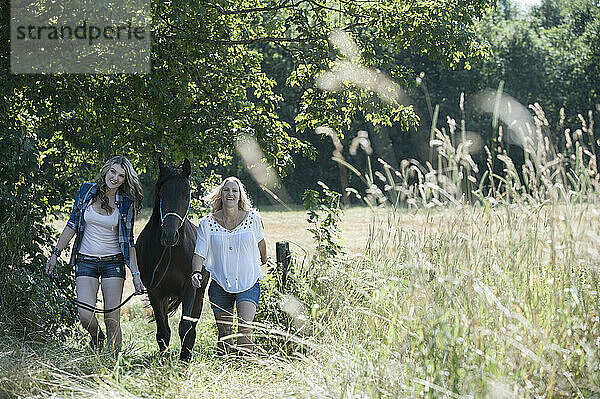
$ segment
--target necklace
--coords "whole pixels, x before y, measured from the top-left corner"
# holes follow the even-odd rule
[[[232,219],[231,220],[233,223],[229,223],[224,214],[221,215],[221,219],[223,222],[224,227],[228,230],[232,230],[237,226],[239,217],[239,211],[238,214]],[[230,228],[229,226],[232,224],[234,225]]]

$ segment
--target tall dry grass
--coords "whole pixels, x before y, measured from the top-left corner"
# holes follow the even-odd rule
[[[337,259],[321,269],[313,263],[313,272],[320,276],[316,285],[324,306],[314,320],[320,327],[317,347],[306,360],[306,370],[296,377],[314,388],[317,396],[330,397],[532,397],[600,397],[600,316],[599,271],[600,223],[599,188],[592,114],[581,118],[581,128],[563,131],[565,143],[553,144],[550,138],[550,127],[539,104],[531,107],[533,118],[524,131],[510,132],[521,139],[524,163],[520,167],[507,155],[502,126],[498,123],[494,149],[484,148],[489,157],[484,172],[471,159],[464,121],[459,132],[455,121],[449,118],[447,128],[432,128],[431,147],[436,166],[404,160],[397,171],[380,158],[381,170],[361,172],[344,160],[338,147],[333,158],[363,179],[366,187],[363,193],[351,187],[347,190],[374,208],[381,203],[388,210],[383,214],[374,212],[364,255],[353,259]],[[501,108],[502,94],[497,95],[495,110]],[[375,175],[386,185],[383,189],[373,180]]]
[[[318,272],[327,283],[321,294],[332,307],[323,311],[318,349],[307,360],[306,374],[297,376],[322,389],[322,396],[379,396],[392,397],[417,396],[428,392],[434,396],[515,397],[589,396],[600,394],[600,361],[598,273],[598,246],[600,242],[600,212],[598,206],[543,205],[539,207],[515,204],[495,207],[460,206],[450,210],[392,215],[376,224],[364,256]],[[404,227],[408,219],[429,227],[420,231]]]

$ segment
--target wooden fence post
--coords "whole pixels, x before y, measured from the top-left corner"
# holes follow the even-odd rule
[[[276,242],[276,258],[277,265],[278,281],[280,282],[279,291],[283,292],[286,284],[288,271],[291,258],[291,253],[289,247],[289,243],[284,241],[285,242]]]

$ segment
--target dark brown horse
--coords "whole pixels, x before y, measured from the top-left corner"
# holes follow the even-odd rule
[[[146,287],[157,325],[156,337],[160,351],[164,353],[169,345],[171,332],[168,323],[168,315],[182,303],[182,317],[179,324],[179,334],[181,341],[180,359],[189,360],[196,336],[196,326],[202,310],[204,293],[210,275],[203,269],[201,288],[195,289],[191,284],[191,263],[196,241],[197,229],[187,218],[190,205],[190,182],[191,166],[187,158],[180,167],[165,166],[161,158],[159,160],[159,175],[155,188],[155,201],[152,215],[137,240],[136,249],[142,281]]]

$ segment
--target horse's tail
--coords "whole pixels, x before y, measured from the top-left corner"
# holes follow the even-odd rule
[[[169,300],[168,308],[167,312],[168,316],[172,316],[174,314],[178,307],[181,302],[181,299],[174,297],[170,297]],[[153,312],[151,319],[150,317],[149,323],[153,322],[156,320]],[[148,304],[144,306],[147,307],[152,307],[150,306],[152,305]]]
[[[177,297],[170,297],[169,300],[168,310],[167,312],[169,316],[172,316],[174,314],[181,302],[181,299]]]

